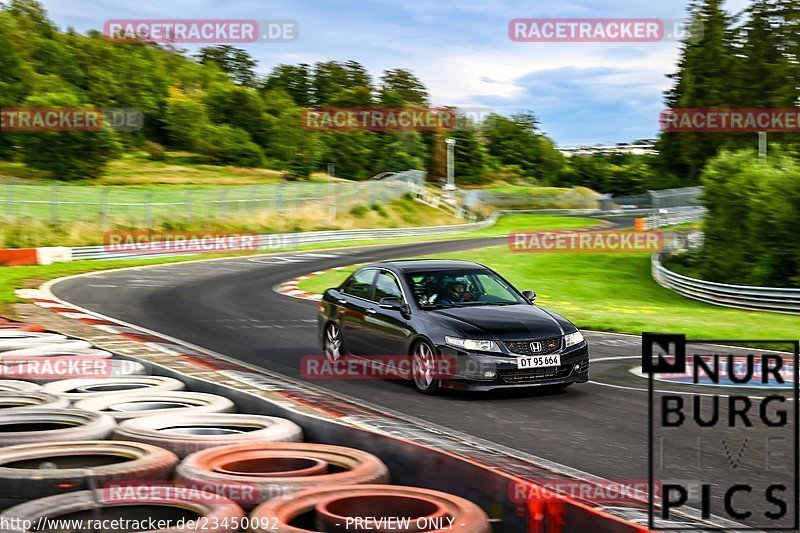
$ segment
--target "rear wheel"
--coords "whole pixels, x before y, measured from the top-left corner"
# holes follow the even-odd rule
[[[426,341],[420,341],[415,346],[412,352],[412,357],[413,363],[412,368],[414,384],[419,391],[424,394],[436,394],[441,388],[441,379],[436,378],[437,372],[437,357],[434,349],[432,345]]]
[[[334,362],[343,356],[343,344],[340,327],[335,323],[331,322],[326,327],[324,341],[325,354],[329,362]]]

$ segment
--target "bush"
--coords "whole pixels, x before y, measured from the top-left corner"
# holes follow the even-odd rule
[[[350,209],[350,214],[356,217],[360,218],[367,214],[369,210],[368,206],[362,205],[356,205]]]
[[[383,206],[377,203],[373,203],[370,207],[370,208],[381,216],[384,217],[388,217],[388,213],[386,211]]]
[[[800,286],[800,242],[797,238],[797,229],[800,225],[800,165],[795,161],[779,153],[765,161],[758,159],[753,150],[724,152],[709,162],[702,175],[702,182],[705,187],[703,201],[708,210],[704,225],[705,237],[700,269],[705,279],[726,283],[767,286]]]
[[[165,148],[161,144],[151,141],[145,141],[143,145],[143,150],[148,153],[148,158],[153,161],[164,161],[166,158],[166,152]]]
[[[260,147],[252,141],[249,135],[243,130],[225,125],[207,125],[203,138],[199,143],[199,152],[208,158],[211,162],[226,165],[234,165],[244,167],[258,167],[263,165],[264,155]]]

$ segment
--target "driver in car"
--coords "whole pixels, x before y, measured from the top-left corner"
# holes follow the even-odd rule
[[[457,280],[450,284],[449,283],[449,288],[445,296],[440,301],[441,304],[448,305],[471,300],[473,296],[472,292],[467,292],[466,282],[462,280]]]

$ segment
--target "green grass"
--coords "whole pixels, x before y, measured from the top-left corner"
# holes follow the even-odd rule
[[[475,261],[494,268],[521,290],[531,289],[537,293],[537,303],[565,316],[582,328],[636,334],[647,331],[683,333],[692,338],[725,338],[788,339],[797,338],[800,327],[800,317],[773,313],[744,311],[715,306],[687,299],[656,284],[650,274],[650,254],[530,254],[510,252],[505,246],[464,252],[439,254],[435,257]],[[321,292],[326,288],[338,285],[353,270],[348,268],[315,276],[300,283],[300,288],[310,292]]]

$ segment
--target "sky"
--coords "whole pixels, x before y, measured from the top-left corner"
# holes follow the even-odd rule
[[[299,24],[299,39],[288,43],[257,43],[242,45],[258,62],[258,73],[265,74],[276,65],[335,60],[355,60],[364,65],[376,80],[387,69],[408,68],[427,85],[433,105],[455,105],[506,114],[532,110],[540,120],[542,129],[561,147],[625,142],[657,136],[659,112],[663,109],[663,92],[671,86],[667,74],[674,72],[679,55],[679,42],[623,43],[551,43],[513,42],[508,36],[508,22],[517,18],[632,18],[685,19],[688,0],[563,0],[468,0],[464,2],[447,2],[440,0],[159,0],[43,0],[51,19],[63,29],[70,26],[81,32],[101,28],[108,19],[291,19]],[[728,0],[724,6],[732,13],[745,9],[748,0]]]

